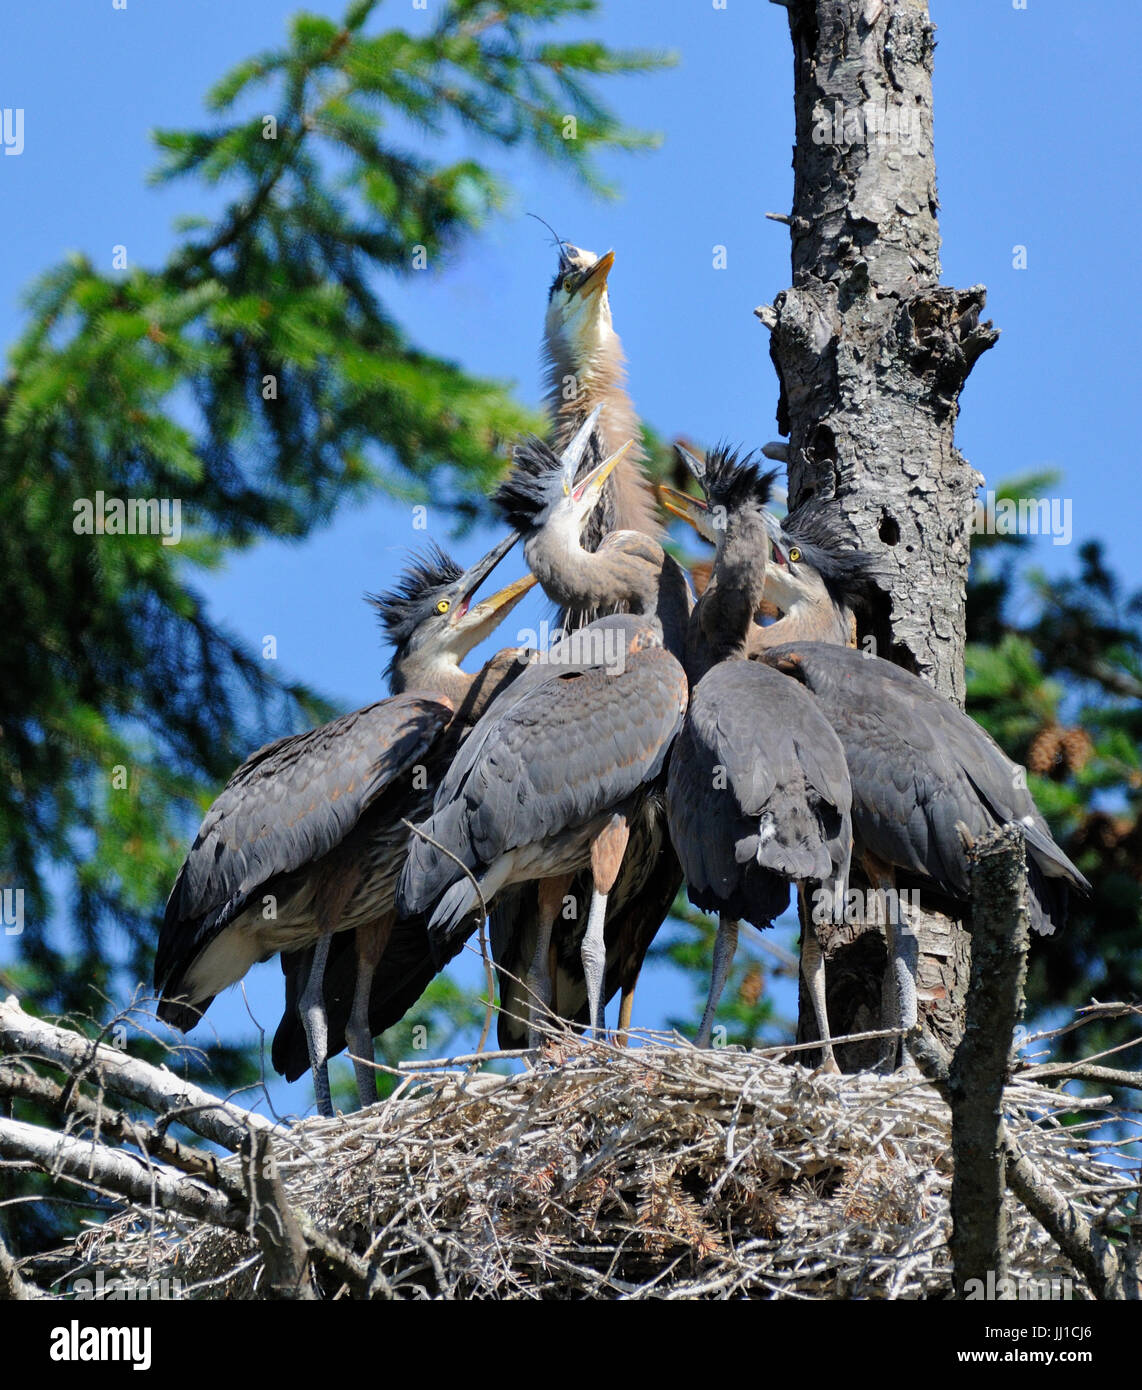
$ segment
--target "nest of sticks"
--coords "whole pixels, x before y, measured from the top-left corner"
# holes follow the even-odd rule
[[[924,1299],[950,1297],[950,1113],[936,1089],[915,1076],[827,1075],[779,1057],[733,1050],[705,1051],[661,1037],[625,1049],[565,1036],[550,1043],[538,1065],[518,1074],[494,1074],[479,1065],[419,1064],[386,1103],[333,1120],[314,1118],[273,1132],[274,1161],[287,1204],[308,1223],[357,1255],[368,1272],[367,1296],[401,1298],[673,1298]],[[179,1281],[182,1296],[245,1299],[270,1295],[264,1245],[250,1235],[137,1205],[79,1237],[74,1270]],[[1016,1080],[1006,1092],[1007,1129],[1051,1189],[1095,1224],[1121,1221],[1129,1198],[1127,1172],[1089,1132],[1106,1123],[1107,1097],[1082,1100],[1049,1086]],[[1009,1194],[1007,1217],[1012,1278],[1066,1280],[1064,1297],[1090,1298],[1090,1290],[1041,1225]],[[317,1297],[352,1296],[340,1266],[311,1263]],[[242,1160],[235,1155],[219,1166],[236,1178]]]

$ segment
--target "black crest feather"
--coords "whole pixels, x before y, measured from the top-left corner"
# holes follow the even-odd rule
[[[723,506],[730,512],[748,503],[763,507],[768,506],[778,469],[762,469],[759,455],[755,452],[744,454],[727,444],[719,444],[707,454],[702,486],[709,504]]]
[[[803,562],[817,570],[834,598],[849,603],[870,595],[881,572],[874,555],[855,548],[836,503],[814,497],[806,500],[779,523],[787,539],[801,549]]]
[[[387,638],[397,651],[407,643],[417,628],[432,612],[438,593],[455,584],[464,572],[449,555],[433,542],[422,553],[414,557],[398,578],[393,589],[379,595],[367,595],[367,600],[376,608],[379,620]]]
[[[537,437],[530,436],[514,447],[512,469],[493,495],[492,502],[511,527],[524,534],[537,528],[543,513],[549,505],[562,495],[562,462],[550,447]]]

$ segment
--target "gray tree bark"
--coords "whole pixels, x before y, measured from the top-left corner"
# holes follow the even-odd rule
[[[999,336],[979,315],[986,298],[982,285],[959,291],[941,285],[933,133],[932,70],[934,34],[926,0],[774,0],[788,10],[795,61],[794,203],[791,219],[793,285],[755,312],[771,331],[771,353],[780,383],[778,427],[787,436],[791,507],[811,495],[835,497],[860,546],[877,554],[884,572],[876,609],[862,624],[862,645],[918,674],[962,706],[964,695],[965,594],[971,510],[978,476],[954,445],[959,395],[974,362]],[[949,1053],[962,1031],[969,966],[968,937],[957,923],[926,913],[920,924],[919,976],[926,1026]],[[868,926],[843,927],[825,944],[830,960],[829,1019],[836,1034],[870,1028],[878,1020],[884,948]],[[872,1064],[875,1043],[841,1056],[847,1068]],[[801,1008],[804,1039],[815,1037],[810,1009]]]

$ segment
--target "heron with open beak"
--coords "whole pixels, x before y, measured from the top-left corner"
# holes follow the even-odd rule
[[[155,962],[160,1018],[187,1032],[218,993],[275,952],[286,952],[287,998],[296,1001],[320,1112],[332,1114],[328,1074],[328,1026],[323,983],[333,935],[355,932],[356,986],[347,1032],[355,1056],[360,1100],[365,1105],[376,1098],[369,1013],[370,984],[394,926],[393,896],[407,837],[404,819],[425,814],[431,803],[431,768],[448,762],[476,704],[486,703],[499,679],[489,663],[478,674],[465,673],[459,663],[509,614],[535,582],[529,574],[476,603],[475,592],[520,539],[511,534],[466,571],[435,547],[411,565],[393,591],[374,601],[394,650],[389,671],[391,696],[303,734],[287,737],[258,750],[236,771],[205,817],[168,899]]]
[[[619,530],[636,530],[659,540],[662,536],[654,492],[644,470],[645,454],[641,442],[641,423],[626,386],[626,366],[622,343],[614,327],[608,280],[616,259],[613,250],[600,255],[560,240],[558,268],[549,289],[542,348],[547,394],[544,402],[552,426],[547,440],[557,454],[562,454],[587,418],[595,414],[596,427],[580,467],[592,469],[630,440],[631,446],[608,478],[582,530],[582,545],[592,552],[606,534]],[[579,625],[600,614],[593,612],[568,614],[568,626]]]
[[[561,458],[536,439],[516,448],[514,468],[496,495],[496,503],[512,525],[525,534],[525,557],[548,595],[558,604],[628,608],[569,634],[536,661],[489,709],[460,750],[437,793],[431,816],[413,837],[397,897],[403,912],[426,914],[439,956],[445,959],[475,928],[484,909],[517,884],[537,883],[538,913],[530,934],[493,942],[527,972],[528,1002],[502,986],[501,1017],[517,1015],[535,1044],[539,1016],[554,1004],[562,1017],[575,1017],[581,994],[591,1028],[601,1030],[609,976],[631,989],[650,937],[664,919],[677,886],[648,892],[661,870],[673,868],[661,811],[662,769],[687,701],[686,673],[664,644],[664,631],[681,632],[685,618],[662,612],[665,603],[689,605],[685,579],[655,541],[634,531],[611,533],[591,552],[580,537],[608,480],[626,455],[626,445],[582,476],[579,467],[596,422],[588,417]],[[622,905],[642,906],[652,897],[659,915],[651,926],[622,913]],[[564,914],[580,875],[585,879],[586,917]],[[578,972],[567,958],[567,947],[578,957]]]
[[[748,531],[748,544],[734,544],[746,558],[737,568],[764,576],[759,592],[778,605],[782,616],[767,626],[752,625],[745,651],[811,694],[843,751],[852,787],[853,854],[874,892],[899,905],[901,889],[913,889],[941,912],[970,919],[970,875],[966,844],[1003,824],[1018,824],[1027,842],[1031,929],[1048,935],[1064,922],[1070,893],[1089,894],[1090,884],[1057,844],[1027,787],[1025,771],[1013,763],[981,726],[913,673],[851,646],[854,616],[875,574],[875,561],[850,546],[834,504],[812,500],[781,520],[750,506],[748,490],[738,483],[710,490],[710,462],[687,460],[707,495],[707,507],[680,493],[666,503],[720,547],[713,583],[734,583],[719,557]],[[917,938],[903,906],[884,917],[888,956],[883,998],[883,1025],[907,1037],[918,1025]],[[894,1035],[880,1059],[887,1070],[896,1064],[900,1044]]]

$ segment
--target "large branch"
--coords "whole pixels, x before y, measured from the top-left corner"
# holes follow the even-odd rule
[[[789,435],[790,504],[810,494],[836,496],[862,547],[877,552],[888,578],[876,632],[880,653],[920,674],[947,696],[963,702],[964,597],[969,553],[968,525],[978,476],[953,446],[958,397],[972,365],[998,334],[978,321],[985,296],[982,286],[961,291],[941,286],[933,132],[932,63],[934,30],[925,0],[795,0],[787,6],[795,56],[794,200],[791,226],[793,286],[757,312],[771,330],[771,351],[781,385],[778,428]]]
[[[239,1151],[251,1129],[271,1132],[275,1125],[264,1117],[220,1100],[164,1068],[158,1068],[106,1045],[93,1042],[76,1033],[55,1026],[25,1013],[13,996],[0,1003],[0,1053],[41,1059],[66,1069],[74,1078],[83,1075],[104,1089],[156,1111],[169,1123],[177,1121],[197,1134],[232,1151]]]
[[[998,335],[979,319],[985,296],[980,285],[962,291],[940,285],[940,248],[933,139],[933,34],[926,0],[787,0],[794,54],[795,127],[793,208],[789,219],[793,284],[755,312],[771,332],[770,349],[779,379],[778,428],[786,435],[791,506],[811,495],[834,498],[858,545],[877,558],[881,599],[861,622],[861,640],[963,705],[969,522],[978,476],[954,446],[958,397],[974,362]],[[971,947],[961,924],[936,913],[917,911],[918,984],[933,1048],[951,1053],[962,1031]],[[838,1033],[864,1032],[877,1024],[884,953],[869,924],[858,922],[834,930],[824,941],[830,969],[829,1013]],[[841,1055],[846,1070],[874,1064],[870,1048]],[[813,1036],[808,1010],[802,1006],[800,1039]]]
[[[1006,1153],[1006,1179],[1013,1193],[1048,1232],[1087,1281],[1098,1298],[1105,1301],[1138,1300],[1142,1295],[1137,1278],[1130,1279],[1123,1262],[1115,1248],[1093,1228],[1079,1209],[1064,1199],[1045,1182],[1015,1142],[1005,1135]]]
[[[310,1250],[301,1226],[289,1203],[273,1156],[270,1136],[264,1133],[250,1134],[243,1158],[253,1231],[264,1256],[270,1289],[277,1298],[315,1301],[317,1297],[310,1275]]]
[[[128,1198],[146,1208],[163,1208],[189,1218],[240,1232],[246,1230],[247,1211],[205,1183],[188,1178],[126,1152],[15,1120],[0,1119],[0,1158],[10,1162],[29,1163],[47,1173],[67,1179],[77,1185]]]
[[[102,1142],[113,1140],[131,1145],[140,1152],[186,1174],[204,1177],[214,1185],[224,1189],[228,1182],[234,1185],[227,1195],[233,1197],[242,1195],[241,1185],[220,1169],[217,1156],[182,1143],[155,1127],[107,1105],[90,1099],[77,1089],[69,1092],[65,1086],[32,1071],[22,1063],[0,1064],[0,1096],[31,1101],[51,1109],[73,1128],[76,1121],[90,1128],[94,1137]]]
[[[0,1117],[0,1160],[32,1166],[79,1186],[252,1236],[261,1247],[271,1291],[280,1298],[314,1299],[311,1260],[318,1260],[358,1296],[390,1296],[386,1281],[349,1248],[289,1204],[270,1145],[273,1125],[262,1117],[212,1096],[171,1073],[26,1014],[12,997],[0,1005],[0,1051],[65,1068],[70,1082],[64,1087],[15,1063],[0,1068],[0,1094],[47,1105],[70,1123],[87,1125],[98,1138],[84,1138]],[[175,1120],[242,1155],[240,1175],[219,1165],[215,1157],[172,1140],[164,1131]],[[156,1112],[157,1122],[151,1125],[84,1096],[77,1082],[122,1095]],[[36,1296],[5,1252],[0,1250],[0,1297]],[[105,1137],[131,1144],[139,1153],[108,1147]]]
[[[1013,1139],[1003,1116],[1003,1088],[1007,1079],[1013,1030],[1023,1004],[1028,928],[1025,846],[1020,828],[1007,825],[971,848],[973,908],[973,967],[965,1033],[950,1068],[928,1048],[912,1050],[925,1075],[949,1102],[953,1118],[952,1249],[956,1292],[962,1297],[969,1278],[986,1284],[988,1271],[994,1271],[997,1287],[1007,1272],[1002,1198],[1005,1185],[1044,1228],[1101,1300],[1138,1299],[1142,1294],[1139,1280],[1112,1244],[1096,1230],[1077,1207],[1060,1195]]]

